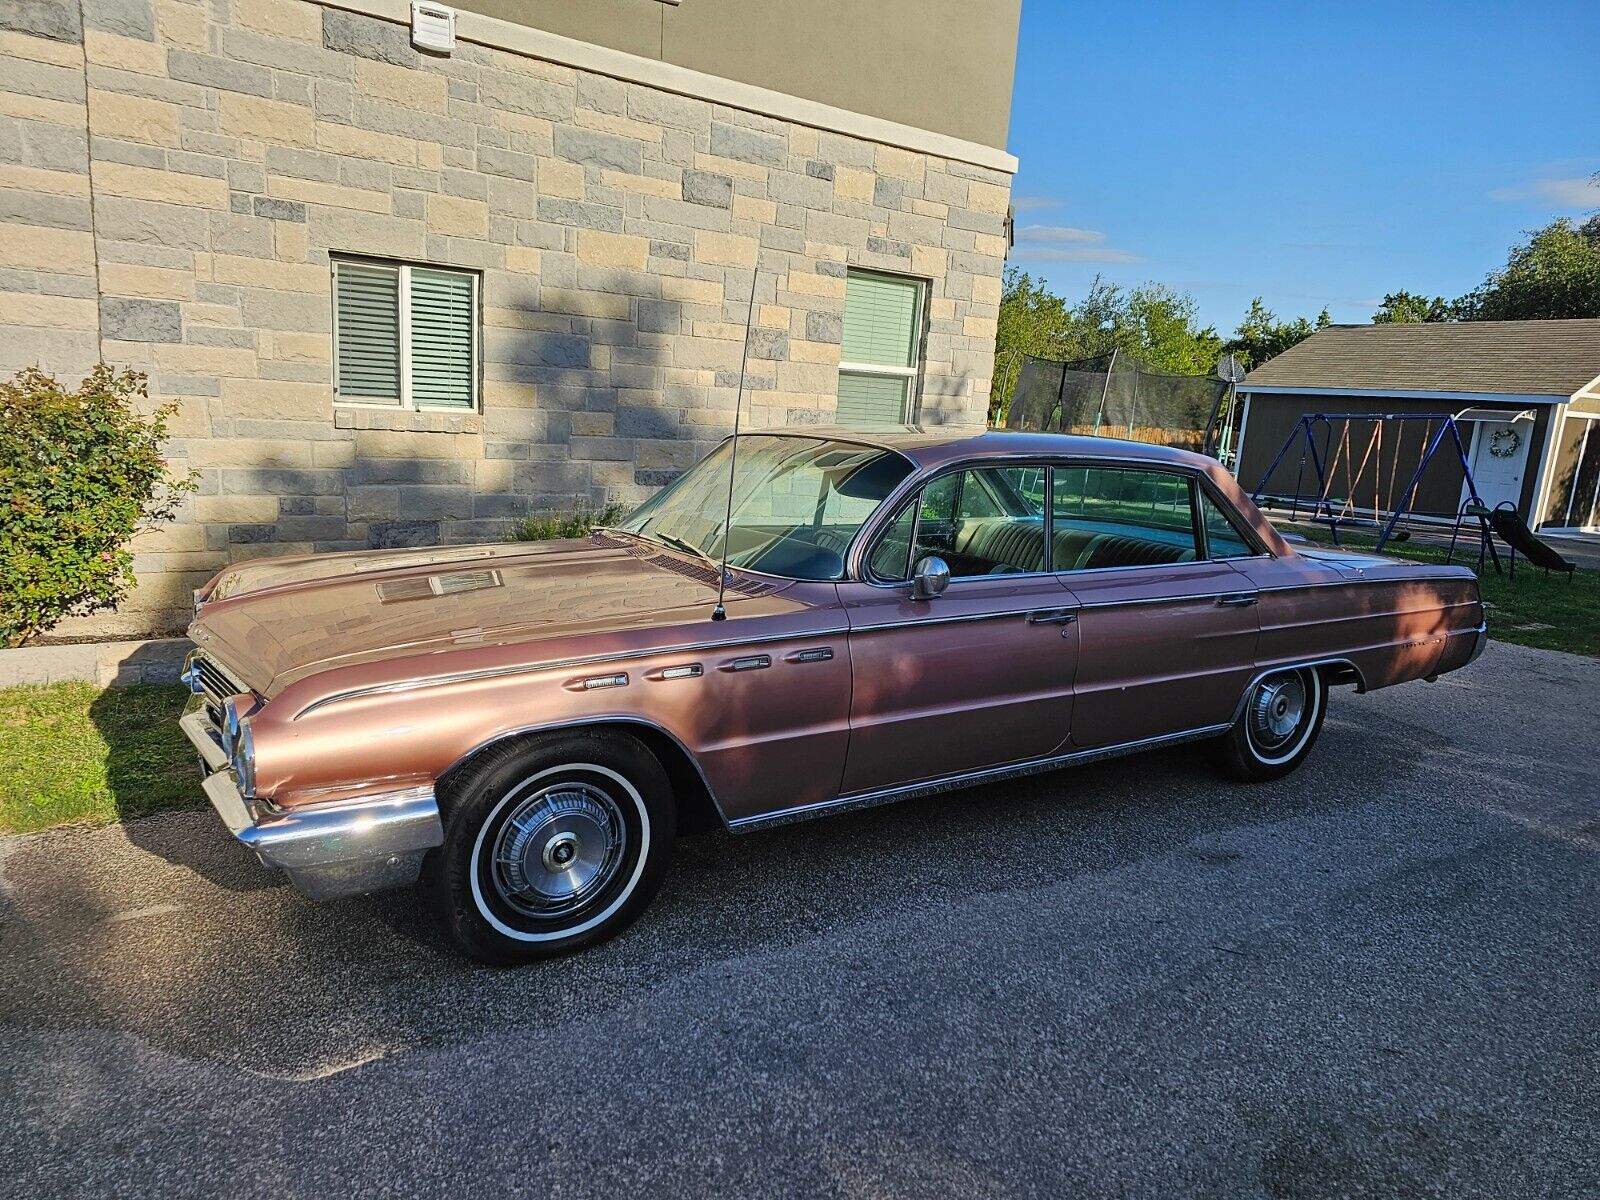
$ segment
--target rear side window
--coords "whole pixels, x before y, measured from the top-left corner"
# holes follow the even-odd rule
[[[1054,568],[1057,572],[1194,561],[1198,556],[1193,489],[1188,477],[1161,471],[1113,467],[1065,467],[1054,470],[1052,483]]]

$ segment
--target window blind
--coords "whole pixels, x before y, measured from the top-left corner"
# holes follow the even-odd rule
[[[473,276],[459,272],[412,268],[410,272],[411,384],[413,404],[418,407],[473,408]]]
[[[340,396],[369,402],[380,400],[398,404],[401,398],[400,367],[399,270],[393,267],[341,262],[336,268],[336,304],[338,327],[337,390]]]
[[[852,272],[847,279],[842,355],[846,362],[881,365],[904,368],[912,365],[915,351],[915,326],[920,288],[918,281]]]
[[[906,420],[906,397],[909,380],[901,377],[870,375],[845,372],[840,374],[836,418],[840,423],[861,424],[899,424]]]

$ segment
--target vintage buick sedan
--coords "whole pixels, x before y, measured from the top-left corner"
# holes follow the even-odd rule
[[[1144,444],[1046,434],[814,428],[732,438],[622,522],[578,540],[276,558],[233,565],[198,592],[184,729],[202,758],[206,793],[234,836],[314,899],[421,881],[450,938],[469,955],[506,963],[570,951],[614,934],[640,915],[663,878],[679,827],[714,822],[744,830],[1180,742],[1208,742],[1225,770],[1248,781],[1289,773],[1312,752],[1334,684],[1362,691],[1436,676],[1469,663],[1485,644],[1484,611],[1472,572],[1289,544],[1212,459]]]

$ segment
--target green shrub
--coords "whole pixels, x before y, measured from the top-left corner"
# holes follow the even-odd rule
[[[511,530],[510,541],[539,541],[586,536],[594,527],[614,524],[625,513],[622,505],[611,503],[599,508],[580,497],[572,510],[543,512],[528,515],[519,520]]]
[[[127,540],[151,523],[171,519],[182,496],[194,488],[192,473],[172,476],[160,449],[175,405],[166,403],[145,416],[137,402],[146,399],[145,375],[126,370],[118,372],[102,362],[72,391],[44,372],[30,367],[0,385],[0,645],[18,647],[64,618],[114,606],[135,583]]]

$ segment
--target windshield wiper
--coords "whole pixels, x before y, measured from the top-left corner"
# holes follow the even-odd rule
[[[683,539],[667,533],[657,531],[643,536],[656,540],[670,547],[693,555],[714,566],[719,564],[702,550]]]

